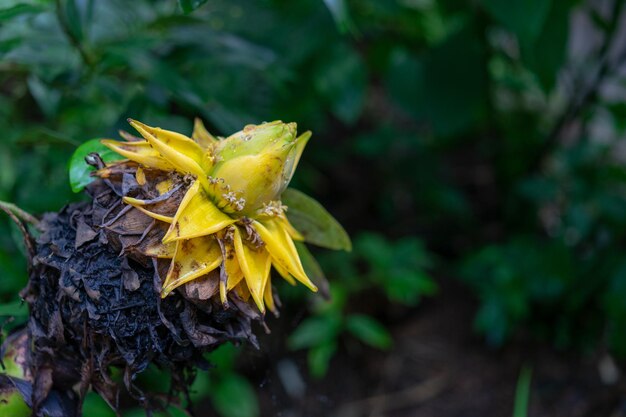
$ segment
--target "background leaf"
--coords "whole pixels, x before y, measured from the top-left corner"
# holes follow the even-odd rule
[[[310,197],[301,192],[294,189],[288,188],[283,194],[281,198],[284,204],[288,206],[287,216],[289,220],[298,231],[304,236],[306,241],[313,244],[331,249],[343,250],[350,251],[352,247],[349,236],[343,228],[322,205]]]
[[[93,139],[84,143],[76,149],[69,161],[69,179],[72,191],[76,192],[80,191],[94,179],[90,174],[96,170],[85,162],[85,157],[91,153],[98,153],[104,162],[109,162],[124,159],[122,156],[114,152],[100,143],[100,139]]]
[[[240,376],[233,374],[228,374],[221,379],[218,384],[215,385],[211,391],[211,398],[214,405],[219,414],[224,417],[256,417],[260,415],[259,412],[258,401],[254,389],[246,379]]]
[[[179,4],[184,13],[190,13],[207,2],[207,0],[179,0]]]
[[[320,378],[326,375],[330,362],[337,348],[336,342],[331,341],[317,345],[311,348],[308,353],[308,363],[311,374],[315,377]]]
[[[513,417],[527,417],[530,400],[530,392],[532,376],[532,372],[531,368],[524,366],[521,370],[518,379],[515,394]]]
[[[544,27],[545,22],[552,4],[552,0],[514,0],[503,2],[496,0],[482,0],[482,4],[489,13],[506,27],[518,36],[520,40],[524,45],[528,45],[536,39]]]
[[[340,32],[345,33],[349,32],[355,35],[356,31],[356,28],[350,16],[348,6],[345,0],[324,0],[324,2],[328,8]]]
[[[318,288],[321,294],[327,296],[329,293],[329,284],[323,270],[319,264],[304,243],[296,241],[294,243],[306,274]]]
[[[289,347],[294,350],[316,346],[332,341],[338,333],[341,325],[339,320],[333,316],[321,316],[319,317],[312,317],[304,320],[290,336],[288,342]]]
[[[393,343],[390,335],[383,325],[371,317],[364,315],[351,315],[346,318],[346,327],[349,332],[362,342],[373,347],[380,349],[389,349]]]

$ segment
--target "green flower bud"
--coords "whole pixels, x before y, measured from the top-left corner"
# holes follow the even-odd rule
[[[271,201],[278,199],[290,181],[300,156],[306,143],[310,137],[310,131],[296,138],[297,125],[293,123],[286,124],[279,121],[257,125],[248,125],[243,130],[232,135],[221,142],[216,150],[216,163],[210,175],[214,178],[223,179],[229,190],[244,201],[242,214],[249,214]]]

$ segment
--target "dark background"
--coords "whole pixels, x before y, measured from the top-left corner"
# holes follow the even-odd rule
[[[315,251],[331,283],[333,297],[329,303],[299,287],[279,286],[284,301],[280,319],[267,319],[273,334],[262,338],[261,350],[227,346],[210,355],[217,368],[200,376],[193,390],[202,415],[235,416],[505,416],[546,416],[625,416],[626,405],[620,368],[626,355],[626,143],[626,15],[623,1],[519,0],[296,0],[161,0],[0,0],[0,197],[38,215],[84,197],[70,192],[67,173],[68,158],[80,143],[96,137],[116,137],[128,117],[189,135],[194,117],[201,117],[213,134],[229,135],[249,123],[282,119],[314,132],[292,185],[319,199],[353,236],[353,253]],[[19,233],[4,217],[0,222],[0,314],[17,316],[4,329],[23,323],[26,312],[16,296],[27,280]],[[112,415],[95,395],[89,396],[85,415],[97,417]],[[144,379],[147,387],[162,388],[168,379],[153,368]],[[129,410],[125,416],[143,415],[140,410]]]

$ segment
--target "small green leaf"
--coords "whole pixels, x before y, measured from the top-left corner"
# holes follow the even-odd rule
[[[323,296],[329,296],[329,283],[321,267],[304,243],[295,241],[295,245],[300,259],[307,275],[318,288]]]
[[[336,342],[332,341],[327,342],[311,348],[307,354],[309,369],[312,375],[317,378],[323,377],[327,372],[330,361],[335,353],[337,348]]]
[[[287,216],[289,220],[293,225],[304,237],[307,242],[330,249],[351,251],[352,245],[348,234],[334,217],[324,209],[320,203],[303,193],[289,187],[282,195],[282,200],[288,207]]]
[[[259,409],[257,397],[253,388],[249,382],[245,378],[233,373],[226,375],[213,386],[211,393],[211,397],[215,408],[222,417],[255,417],[259,416]]]
[[[335,316],[328,315],[326,316],[312,317],[308,318],[301,323],[290,336],[288,340],[288,345],[290,349],[294,350],[316,346],[326,343],[335,339],[339,334],[341,323]]]
[[[520,372],[516,388],[514,408],[513,413],[513,417],[528,417],[528,407],[530,400],[530,391],[532,371],[530,367],[524,366]]]
[[[73,192],[79,192],[94,179],[90,174],[96,170],[85,162],[85,157],[91,153],[98,153],[105,162],[109,162],[124,159],[121,155],[117,154],[100,143],[100,139],[93,139],[84,143],[78,147],[72,156],[69,162],[69,175],[70,185]]]
[[[384,326],[374,319],[368,316],[362,315],[352,315],[347,317],[346,322],[346,326],[347,330],[364,343],[379,349],[387,349],[391,347],[392,343],[392,338]]]
[[[207,0],[179,0],[179,4],[184,13],[188,14],[192,12],[199,7],[207,2]]]

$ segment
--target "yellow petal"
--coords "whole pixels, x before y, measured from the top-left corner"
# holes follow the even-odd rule
[[[108,148],[117,153],[129,159],[147,167],[168,171],[174,170],[174,166],[171,164],[156,151],[150,145],[147,141],[127,142],[122,142],[106,139],[102,139],[101,143]]]
[[[276,217],[277,222],[278,221],[291,237],[293,239],[299,241],[303,241],[305,240],[303,236],[293,227],[287,218],[284,214],[281,215]]]
[[[225,244],[226,252],[222,268],[224,268],[227,276],[227,290],[230,291],[239,284],[244,277],[243,272],[241,269],[236,253],[236,250],[233,245]]]
[[[222,281],[220,279],[219,285],[219,289],[220,299],[222,303],[222,304],[226,305],[227,301],[227,293],[226,284]]]
[[[264,300],[265,304],[269,310],[276,314],[277,312],[274,301],[271,282],[271,277],[268,277],[267,283],[266,283],[264,291]]]
[[[164,259],[170,259],[174,257],[176,248],[176,243],[172,242],[173,243],[163,244],[160,242],[158,242],[146,247],[143,252],[146,256]]]
[[[238,260],[249,290],[261,314],[265,312],[265,307],[263,302],[264,288],[268,280],[271,264],[271,260],[269,254],[264,248],[254,249],[243,243],[239,230],[236,228],[233,236],[235,248]]]
[[[192,174],[198,177],[201,181],[205,181],[206,174],[201,167],[203,152],[199,145],[189,138],[179,133],[174,132],[158,128],[154,128],[129,118],[129,123],[148,141],[153,148],[157,151],[180,172],[184,174]]]
[[[146,201],[129,197],[123,197],[123,201],[128,204],[131,205],[150,217],[167,223],[173,223],[173,218],[169,216],[164,215],[150,211],[144,207],[146,205],[150,203]]]
[[[298,137],[294,147],[291,151],[285,163],[283,190],[285,189],[291,180],[296,169],[304,149],[309,140],[312,135],[312,132],[308,131]]]
[[[155,187],[159,195],[165,194],[166,193],[172,189],[173,184],[172,180],[168,179],[160,182]]]
[[[192,135],[192,139],[197,143],[203,148],[209,148],[213,145],[219,142],[217,138],[210,134],[204,125],[200,118],[195,118],[194,123],[194,129]]]
[[[214,153],[215,147],[219,140],[212,135],[211,135],[205,127],[201,119],[195,117],[194,124],[194,129],[192,135],[192,139],[202,148],[204,152],[201,163],[201,166],[205,172],[210,172],[214,165],[215,161]]]
[[[243,301],[248,302],[249,299],[251,294],[245,282],[242,282],[234,288],[236,292],[240,297]]]
[[[296,282],[293,277],[289,274],[289,272],[282,267],[277,261],[273,260],[272,261],[272,265],[281,276],[283,278],[290,284],[295,286]]]
[[[164,243],[181,239],[188,239],[196,237],[210,235],[228,226],[236,221],[225,214],[217,208],[200,187],[200,183],[195,181],[183,198],[175,215],[171,226],[163,240]]]
[[[176,242],[176,250],[161,292],[162,297],[165,297],[175,288],[210,272],[219,266],[222,261],[221,251],[217,242],[213,237],[204,237],[200,238],[180,241]]]
[[[138,167],[135,175],[137,183],[141,186],[145,185],[146,181],[146,178],[144,170],[140,167]]]
[[[307,276],[304,270],[292,239],[282,224],[275,219],[272,219],[261,222],[254,220],[253,225],[255,229],[259,234],[264,242],[267,249],[271,255],[272,259],[299,281],[313,291],[317,291],[317,287]]]

